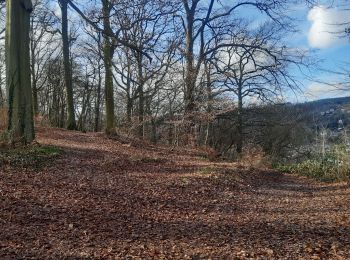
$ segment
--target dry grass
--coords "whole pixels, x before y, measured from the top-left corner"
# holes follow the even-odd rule
[[[269,160],[261,147],[257,146],[248,146],[243,152],[239,161],[239,164],[243,166],[253,167],[262,168],[268,168],[270,165]]]
[[[0,107],[0,132],[6,129],[7,121],[7,109],[3,107]],[[46,127],[50,126],[49,125],[49,121],[46,117],[39,115],[34,118],[36,127],[37,126]]]

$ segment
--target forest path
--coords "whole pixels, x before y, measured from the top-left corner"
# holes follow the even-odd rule
[[[324,184],[293,175],[284,174],[268,170],[241,167],[228,163],[212,163],[198,156],[198,152],[191,150],[180,150],[170,151],[168,147],[152,146],[141,142],[123,143],[108,139],[101,134],[87,134],[56,129],[43,129],[38,129],[38,140],[40,144],[62,147],[64,153],[41,169],[26,169],[7,166],[0,170],[0,259],[21,258],[46,259],[154,259],[320,259],[350,259],[350,188],[344,184]]]

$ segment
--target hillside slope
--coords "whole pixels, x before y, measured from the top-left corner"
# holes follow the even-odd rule
[[[350,259],[350,188],[344,184],[323,184],[295,176],[264,170],[241,167],[234,164],[209,162],[192,150],[171,150],[166,147],[151,146],[141,142],[121,142],[105,138],[102,134],[85,134],[56,129],[38,129],[38,143],[61,147],[65,152],[40,168],[27,168],[5,165],[0,170],[0,258],[67,259],[140,259],[201,259],[218,258],[243,259],[248,258],[273,259],[327,259]]]

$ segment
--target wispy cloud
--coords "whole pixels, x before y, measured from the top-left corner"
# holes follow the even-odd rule
[[[305,92],[306,97],[310,100],[315,100],[324,98],[337,97],[347,96],[349,94],[348,91],[346,91],[342,89],[340,89],[340,87],[337,83],[331,84],[330,84],[314,82],[312,83],[306,87]]]

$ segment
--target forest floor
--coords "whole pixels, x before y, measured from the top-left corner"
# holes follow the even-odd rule
[[[211,163],[193,150],[171,149],[166,147],[149,145],[141,142],[123,142],[108,139],[101,134],[87,134],[62,130],[40,128],[37,134],[39,144],[60,147],[61,153],[39,166],[21,166],[4,163],[0,169],[0,259],[294,259],[350,259],[350,187],[343,183],[333,184],[321,183],[298,176],[222,162]]]

